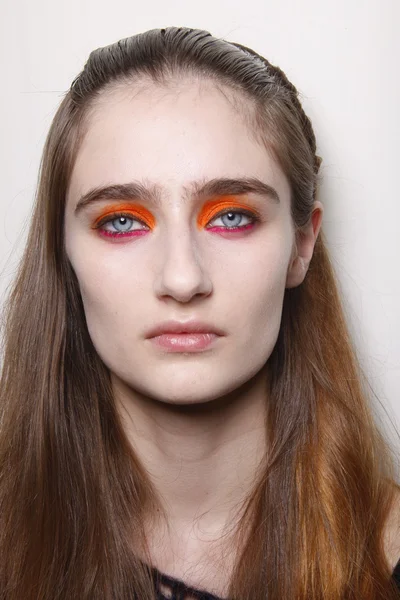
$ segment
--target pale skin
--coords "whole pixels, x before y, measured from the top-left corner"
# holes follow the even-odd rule
[[[277,339],[285,288],[300,285],[307,272],[322,221],[323,205],[316,200],[311,219],[300,240],[296,240],[290,213],[290,191],[287,178],[271,154],[252,135],[237,110],[212,84],[192,82],[188,85],[161,89],[150,84],[134,89],[113,90],[96,108],[75,165],[66,203],[65,240],[67,253],[79,281],[90,335],[98,353],[111,372],[115,399],[128,436],[159,494],[169,522],[168,531],[160,526],[148,531],[154,566],[197,587],[204,587],[218,595],[224,596],[234,556],[218,540],[249,492],[265,450],[264,424],[266,389],[265,365]],[[192,184],[219,178],[256,178],[275,189],[279,202],[252,192],[232,199],[246,203],[260,215],[260,222],[247,232],[228,233],[197,226],[206,199],[195,195]],[[91,226],[105,211],[109,213],[116,201],[99,200],[75,212],[80,197],[94,187],[132,182],[159,186],[158,201],[120,198],[117,204],[133,202],[147,208],[153,220],[142,236],[116,240],[101,234]],[[148,329],[168,319],[205,321],[221,328],[225,334],[207,352],[170,354],[154,347],[146,337]],[[108,231],[116,232],[121,225],[118,219],[107,222]],[[228,228],[227,222],[214,216],[211,223]],[[139,224],[133,220],[126,223],[133,228]]]

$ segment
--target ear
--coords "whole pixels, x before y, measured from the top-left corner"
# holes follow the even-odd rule
[[[304,226],[301,230],[297,232],[296,238],[290,263],[288,267],[286,285],[287,288],[296,287],[302,283],[307,273],[314,249],[315,244],[322,224],[323,206],[320,201],[315,201],[313,210],[308,224]]]

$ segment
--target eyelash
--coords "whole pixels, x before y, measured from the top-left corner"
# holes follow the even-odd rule
[[[147,227],[145,223],[131,214],[126,212],[116,212],[99,221],[99,222],[94,228],[99,230],[101,234],[110,237],[118,238],[125,237],[131,237],[134,235],[142,235],[142,232],[146,232],[149,230],[144,228],[127,231],[110,231],[102,228],[103,226],[119,218],[125,218],[140,223],[146,227]],[[253,226],[261,220],[259,216],[252,212],[241,209],[231,208],[233,209],[227,209],[219,213],[212,218],[211,222],[228,214],[232,213],[237,215],[237,214],[250,218],[250,223],[233,227],[221,226],[214,226],[210,229],[227,232],[241,232],[253,228]]]

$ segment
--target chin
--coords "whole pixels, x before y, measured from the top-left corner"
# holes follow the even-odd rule
[[[171,382],[173,385],[167,385],[160,389],[155,389],[153,385],[140,391],[143,398],[148,398],[158,403],[170,406],[184,407],[195,406],[201,406],[211,408],[220,407],[231,403],[235,400],[245,400],[247,387],[251,386],[253,378],[251,377],[241,381],[233,380],[229,386],[224,378],[216,382],[200,380],[195,383],[194,381],[181,382],[178,388],[176,381]]]
[[[205,389],[204,385],[200,384],[198,387],[193,385],[178,389],[163,389],[162,391],[150,390],[147,391],[146,396],[162,404],[173,406],[181,406],[204,405],[212,403],[225,397],[227,391],[219,389]]]

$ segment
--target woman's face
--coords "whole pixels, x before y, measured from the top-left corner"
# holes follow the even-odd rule
[[[168,403],[192,403],[209,401],[231,392],[252,378],[263,368],[275,345],[280,325],[283,300],[294,247],[294,231],[290,215],[290,193],[288,181],[276,162],[254,138],[240,115],[222,93],[209,84],[191,82],[178,88],[162,89],[152,85],[140,88],[116,90],[104,97],[92,116],[73,171],[66,205],[65,234],[66,250],[80,286],[88,328],[95,348],[116,382],[122,383],[135,393]],[[169,320],[181,322],[202,321],[209,332],[217,329],[219,336],[171,335],[150,339],[151,330]],[[88,195],[92,190],[113,186],[108,192]],[[130,184],[132,189],[117,188]]]

